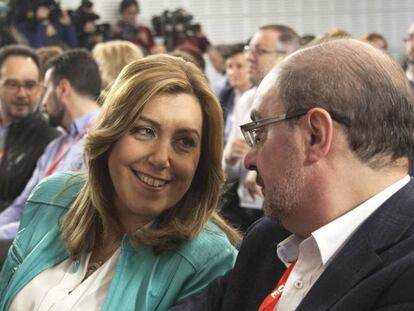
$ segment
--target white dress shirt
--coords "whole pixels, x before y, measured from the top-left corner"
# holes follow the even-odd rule
[[[313,232],[308,238],[304,239],[293,234],[277,245],[277,251],[279,259],[287,266],[293,261],[298,259],[287,281],[282,296],[273,311],[279,310],[288,311],[295,310],[323,272],[335,256],[342,248],[352,235],[367,218],[373,213],[389,198],[408,183],[411,179],[408,175],[403,178],[372,197],[352,210]]]
[[[223,162],[223,166],[226,180],[231,182],[238,179],[239,183],[237,191],[240,202],[240,206],[245,208],[262,209],[263,199],[260,195],[251,196],[244,184],[247,176],[252,171],[248,171],[244,166],[244,159],[239,160],[234,164],[230,164],[224,157]],[[250,116],[255,94],[257,90],[257,87],[253,87],[243,93],[234,109],[232,125],[232,129],[227,141],[224,153],[225,157],[229,152],[233,140],[237,139],[244,139],[239,126],[252,121]]]

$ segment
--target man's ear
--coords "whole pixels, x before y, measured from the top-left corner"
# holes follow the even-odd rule
[[[305,116],[306,120],[305,128],[306,130],[305,139],[306,151],[305,155],[307,163],[314,163],[318,161],[327,155],[331,148],[333,133],[333,121],[329,113],[325,110],[321,108],[311,108]]]
[[[66,79],[63,79],[59,81],[57,86],[56,89],[56,93],[60,98],[64,98],[69,97],[72,91],[70,82]]]

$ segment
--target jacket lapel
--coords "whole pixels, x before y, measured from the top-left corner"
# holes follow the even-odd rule
[[[381,255],[382,251],[397,243],[408,227],[412,225],[414,221],[414,182],[410,181],[407,185],[400,190],[389,199],[369,217],[351,237],[349,240],[335,257],[302,301],[296,310],[328,310],[345,295],[354,286],[367,277],[383,262]]]

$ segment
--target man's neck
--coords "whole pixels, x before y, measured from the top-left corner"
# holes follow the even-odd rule
[[[89,98],[85,97],[78,97],[69,105],[67,105],[67,116],[63,122],[63,126],[67,132],[70,132],[71,128],[71,124],[78,118],[98,110],[99,109],[99,105],[93,100]]]
[[[407,160],[399,159],[391,166],[379,169],[374,169],[363,163],[354,163],[353,168],[347,167],[335,167],[335,173],[331,174],[327,173],[321,174],[315,179],[310,182],[316,186],[306,196],[302,205],[289,218],[282,222],[286,229],[298,235],[306,238],[314,231],[350,211],[407,175]],[[328,185],[323,187],[319,185]]]

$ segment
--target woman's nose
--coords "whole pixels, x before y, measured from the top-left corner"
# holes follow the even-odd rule
[[[169,167],[170,165],[170,153],[171,151],[170,144],[166,142],[160,142],[159,144],[155,144],[152,148],[153,149],[149,157],[149,162],[153,165],[158,169],[164,169]]]

